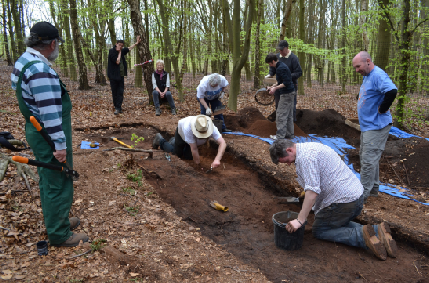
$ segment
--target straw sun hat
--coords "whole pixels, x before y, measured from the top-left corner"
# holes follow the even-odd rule
[[[194,121],[191,123],[191,127],[194,135],[198,138],[207,138],[213,133],[214,127],[213,123],[210,117],[209,117],[205,115],[200,115],[196,116]]]

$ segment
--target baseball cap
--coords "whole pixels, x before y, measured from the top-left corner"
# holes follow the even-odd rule
[[[281,40],[280,42],[279,40],[278,47],[277,45],[276,49],[282,50],[290,45],[288,43],[286,40]]]
[[[33,33],[37,34],[39,38],[39,40],[50,40],[58,38],[63,44],[65,42],[64,41],[59,35],[58,29],[50,23],[48,22],[37,22],[30,30],[30,32]]]

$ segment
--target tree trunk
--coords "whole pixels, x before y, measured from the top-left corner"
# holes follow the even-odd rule
[[[188,65],[187,56],[188,58],[188,43],[187,39],[189,39],[185,36],[183,38],[183,49],[182,54],[183,58],[181,70],[180,75],[180,80],[182,81],[184,73],[188,72],[187,71]],[[183,29],[185,35],[187,31],[188,33],[188,17],[190,17],[186,14],[184,14],[183,23]],[[183,7],[185,11],[189,9],[189,7],[187,7],[187,3],[186,1],[182,4],[184,4],[184,7]]]
[[[410,20],[410,0],[406,0],[403,2],[402,13],[402,18],[400,34],[399,47],[400,56],[399,75],[399,83],[396,110],[396,117],[395,126],[403,129],[404,123],[404,116],[405,106],[407,94],[407,82],[408,70],[410,55],[409,50],[411,42],[412,35],[408,28]]]
[[[338,24],[338,14],[339,16],[338,9],[338,3],[333,0],[331,3],[331,19],[333,19],[332,26],[337,26]],[[331,41],[330,46],[331,44],[331,49],[334,53],[335,47],[335,43],[339,41],[336,40],[337,31],[336,29],[332,29],[331,31],[331,35],[330,39]],[[335,84],[336,84],[336,82],[335,61],[334,60],[331,64],[330,73],[331,71],[331,82]]]
[[[212,59],[211,60],[211,73],[218,73],[219,71],[217,67],[218,66],[219,58],[219,52],[218,45],[219,45],[218,36],[219,32],[217,28],[217,24],[219,16],[218,7],[218,1],[214,1],[210,6],[214,7],[211,10],[213,17],[213,21],[211,25],[213,30],[214,30],[213,34],[211,37],[212,41],[214,41],[214,52],[209,52],[213,55],[214,55]],[[212,34],[211,31],[210,34]]]
[[[378,32],[377,37],[378,41],[376,55],[374,59],[374,64],[386,71],[387,66],[389,61],[390,52],[391,38],[391,27],[388,22],[388,17],[386,13],[386,10],[390,4],[390,0],[379,0],[378,2],[380,10],[379,11],[381,18],[380,17]]]
[[[368,10],[368,0],[361,0],[360,15],[360,26],[362,30],[362,35],[363,49],[366,51],[370,50],[369,49],[369,40],[367,34],[367,28],[365,27],[366,21],[366,16],[363,14],[366,13]]]
[[[142,67],[141,65],[139,66],[135,66],[135,87],[141,87],[143,86],[142,79],[143,74],[142,71]],[[135,60],[136,63],[138,64],[140,60],[140,56],[139,56],[138,52],[134,52]],[[148,64],[152,64],[154,63],[150,63]]]
[[[69,77],[70,75],[68,65],[68,56],[66,51],[66,45],[64,45],[63,48],[60,48],[61,56],[61,66],[64,76]],[[65,38],[64,33],[63,27],[64,25],[64,19],[63,21],[64,15],[60,15],[59,20],[59,34],[63,39]]]
[[[313,32],[314,26],[314,16],[313,18],[314,10],[314,0],[309,0],[309,17],[308,22],[309,20],[308,29],[308,44],[314,44]],[[312,54],[308,54],[308,61],[306,70],[307,80],[307,87],[312,87],[312,80],[311,76],[312,68]]]
[[[341,0],[341,11],[342,31],[341,47],[342,49],[342,57],[341,61],[342,63],[340,69],[341,67],[341,73],[340,77],[341,83],[341,92],[345,94],[346,74],[346,52],[345,48],[346,42],[346,29],[345,4],[345,0]]]
[[[8,2],[7,8],[8,14],[8,19],[7,23],[8,25],[9,33],[11,40],[12,59],[13,62],[17,60],[19,56],[17,52],[16,44],[14,35],[16,31],[13,31],[12,24],[12,17],[11,10],[12,8],[10,3]]]
[[[304,0],[300,0],[299,3],[299,38],[305,43],[306,43],[305,32],[305,2]],[[303,71],[303,74],[305,74],[306,65],[305,54],[304,52],[300,51],[298,55],[299,55],[300,64]],[[298,80],[298,94],[300,95],[304,95],[304,86],[303,82],[304,76],[301,76]]]
[[[10,0],[10,4],[12,9],[13,23],[14,21],[15,30],[16,42],[18,46],[18,54],[22,54],[25,50],[23,41],[21,24],[20,17],[20,10],[16,2],[16,0]]]
[[[324,39],[325,14],[326,8],[325,10],[327,0],[321,0],[320,4],[319,21],[318,43],[318,49],[323,49],[324,47],[323,41]],[[318,78],[320,86],[323,87],[324,85],[324,56],[320,55],[321,56],[317,56],[317,62]]]
[[[95,36],[95,41],[96,45],[94,49],[96,53],[91,57],[90,57],[93,62],[95,69],[96,73],[95,78],[95,82],[102,85],[106,85],[106,78],[103,72],[103,62],[102,58],[103,50],[103,42],[106,41],[102,37],[104,34],[106,22],[102,20],[100,25],[97,19],[97,15],[99,14],[97,10],[97,6],[93,2],[93,0],[88,0],[88,7],[90,12],[93,16],[89,18],[93,27]],[[88,50],[89,56],[91,51],[91,47],[87,45],[86,48],[90,50]],[[83,44],[87,42],[82,39]],[[101,32],[100,31],[100,26],[102,27]]]
[[[195,48],[194,43],[195,38],[192,32],[189,32],[188,34],[189,50],[189,54],[191,62],[192,68],[192,77],[195,78],[196,72],[196,66],[194,48]],[[191,31],[191,25],[192,21],[189,21],[189,31]]]
[[[87,68],[84,59],[83,53],[80,44],[80,39],[81,35],[79,29],[76,4],[75,0],[69,0],[70,8],[70,19],[72,28],[73,36],[73,40],[75,52],[79,69],[79,90],[89,90],[90,88],[88,83]]]
[[[256,25],[255,44],[255,49],[254,80],[254,88],[258,90],[261,83],[262,78],[261,77],[260,70],[261,58],[260,37],[260,27],[262,16],[264,1],[262,0],[258,0],[258,6],[257,21]]]
[[[9,50],[8,37],[7,31],[7,27],[6,8],[6,0],[4,0],[2,1],[3,11],[3,19],[4,37],[4,44],[6,56],[8,66],[13,66],[12,58],[11,58]]]
[[[230,38],[232,38],[233,58],[233,67],[229,99],[228,106],[231,110],[236,111],[237,109],[237,98],[240,91],[240,79],[241,71],[247,59],[250,47],[251,29],[253,18],[255,6],[255,0],[250,0],[247,2],[249,6],[249,10],[248,17],[246,21],[245,32],[245,36],[243,52],[241,55],[240,36],[236,36],[240,34],[240,0],[234,0],[233,2],[234,4],[232,22],[232,34],[229,34]],[[226,17],[229,18],[229,12]]]
[[[24,15],[23,0],[19,0],[20,18],[21,22],[20,26],[21,30],[21,35],[23,40],[22,47],[22,53],[25,52],[26,47],[24,41],[24,40],[26,37],[25,30],[26,30],[25,26]]]
[[[297,0],[288,0],[287,4],[285,7],[284,12],[284,16],[282,22],[280,36],[279,35],[280,40],[284,40],[286,32],[287,25],[292,9],[294,3],[295,5],[296,1]]]
[[[137,46],[140,59],[141,62],[145,62],[153,58],[152,57],[150,52],[148,38],[145,37],[146,33],[144,28],[142,24],[142,16],[140,11],[139,2],[138,0],[127,0],[130,7],[131,15],[131,22],[134,30],[134,34],[135,38],[140,35],[142,41]],[[152,73],[154,72],[154,68],[153,64],[144,64],[143,67],[144,80],[146,85],[146,89],[148,93],[149,101],[150,104],[153,104],[153,100],[152,93],[153,89],[152,80]]]
[[[428,94],[428,87],[427,87],[429,79],[429,63],[426,59],[422,62],[421,77],[421,84],[420,89],[421,87],[422,92]],[[428,58],[429,56],[429,37],[425,36],[422,42],[422,48],[423,58]],[[429,12],[428,14],[425,10],[429,8],[429,0],[421,0],[421,7],[424,7],[421,10],[422,15],[421,18],[424,19],[428,16]],[[429,22],[425,22],[423,28],[427,30],[429,29]]]
[[[70,12],[69,5],[67,1],[68,0],[62,0],[61,4],[62,6],[62,16],[64,25],[62,27],[65,32],[66,38],[65,47],[66,45],[67,53],[67,64],[69,68],[70,78],[73,81],[77,81],[77,71],[73,53],[73,41],[70,32],[70,27],[69,16]]]
[[[180,50],[180,45],[179,47],[175,49],[172,44],[171,39],[170,32],[168,26],[168,22],[166,16],[166,9],[163,0],[156,0],[159,6],[161,19],[162,19],[162,23],[163,33],[165,41],[165,45],[166,45],[169,51],[173,53],[171,57],[171,59],[173,66],[175,74],[175,81],[179,96],[179,100],[182,101],[184,100],[183,90],[182,86],[182,82],[180,78],[180,71],[178,63],[178,54]],[[133,0],[129,0],[127,1],[131,1]]]
[[[115,14],[116,13],[112,12],[114,8],[114,0],[105,0],[104,3],[105,7],[105,11],[107,11],[108,23],[108,28],[111,41],[113,47],[115,45],[117,40],[116,35],[115,27],[114,22],[115,18]]]

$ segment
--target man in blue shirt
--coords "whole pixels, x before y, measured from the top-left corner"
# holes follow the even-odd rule
[[[360,178],[361,182],[364,188],[364,197],[365,201],[369,196],[378,196],[379,184],[379,162],[392,126],[392,118],[389,109],[396,97],[397,92],[397,88],[385,71],[374,65],[369,54],[365,51],[361,51],[353,58],[352,63],[355,70],[363,76],[363,81],[360,89],[357,107],[359,122],[361,131],[360,146],[360,165],[361,163]]]
[[[293,105],[293,104],[296,93],[294,85],[292,79],[291,71],[285,63],[279,62],[277,56],[272,53],[266,56],[265,61],[271,67],[276,68],[276,79],[277,83],[272,86],[267,88],[270,94],[275,95],[275,93],[278,93],[280,97],[278,105],[276,112],[276,125],[277,129],[276,136],[270,136],[271,138],[276,139],[284,139],[282,138],[293,139],[294,137]]]

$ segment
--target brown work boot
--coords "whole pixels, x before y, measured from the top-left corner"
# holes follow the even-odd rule
[[[74,247],[79,245],[80,241],[84,242],[88,242],[89,238],[88,237],[85,233],[73,233],[66,241],[62,243],[57,245],[53,245],[53,246],[62,247]]]
[[[376,257],[382,260],[386,260],[387,257],[386,250],[383,244],[377,237],[375,233],[374,229],[372,225],[364,225],[363,228],[363,234],[365,242],[368,248],[373,252]]]
[[[392,237],[391,235],[391,231],[389,225],[384,222],[379,225],[378,226],[378,234],[380,239],[383,243],[387,252],[387,254],[391,257],[396,258],[397,250],[396,242],[395,241]]]
[[[71,217],[70,219],[69,217],[70,226],[70,230],[74,230],[75,229],[80,225],[80,222],[79,218],[75,217]]]

